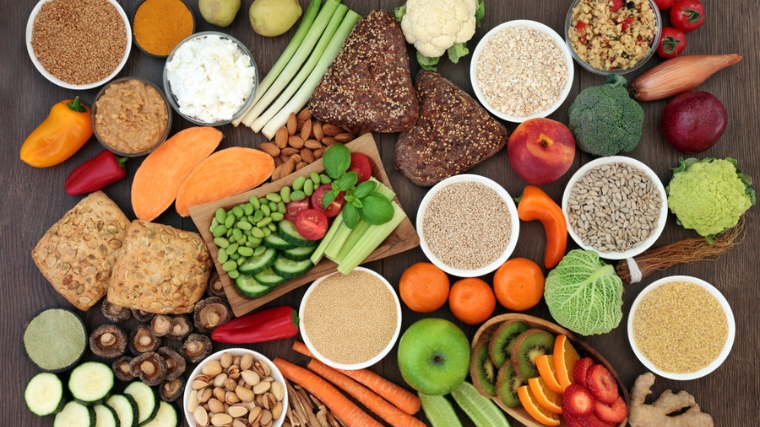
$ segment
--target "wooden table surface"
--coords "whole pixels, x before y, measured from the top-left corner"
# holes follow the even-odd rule
[[[3,426],[52,426],[52,417],[37,418],[23,406],[23,387],[38,370],[23,355],[21,340],[24,322],[42,308],[71,305],[55,292],[34,265],[29,252],[47,229],[82,198],[65,195],[63,182],[71,170],[103,149],[94,137],[78,153],[64,163],[47,169],[35,169],[18,160],[19,149],[26,136],[46,117],[52,104],[78,94],[89,106],[98,90],[76,92],[55,86],[37,72],[28,56],[24,39],[26,23],[35,1],[0,0],[0,31],[3,49],[0,71],[3,135],[0,147],[0,322],[2,369],[8,392],[0,402]],[[666,389],[685,390],[694,395],[702,410],[713,415],[716,426],[754,426],[760,415],[760,322],[757,280],[759,273],[758,207],[753,207],[746,216],[748,227],[745,241],[721,260],[677,266],[655,274],[639,283],[625,288],[622,324],[606,335],[587,337],[587,341],[607,357],[629,389],[637,376],[647,371],[631,350],[626,331],[627,313],[638,292],[657,278],[677,274],[693,275],[713,283],[728,299],[737,321],[736,341],[726,362],[714,372],[699,380],[678,382],[658,377],[652,391],[657,395]],[[756,99],[760,80],[758,69],[760,38],[755,1],[733,0],[726,2],[708,2],[704,27],[688,35],[687,54],[741,53],[744,61],[715,75],[697,89],[711,92],[724,102],[729,118],[727,130],[716,146],[697,157],[733,157],[739,159],[739,167],[750,175],[758,176],[760,157],[757,153],[760,113]],[[542,22],[561,34],[570,0],[487,0],[484,23],[468,44],[471,50],[489,29],[507,20],[530,19]],[[647,163],[666,184],[681,155],[665,143],[657,125],[666,101],[642,103],[646,116],[640,145],[628,155]],[[287,35],[268,40],[253,33],[246,15],[252,1],[245,1],[232,26],[220,30],[237,38],[250,48],[262,74],[269,70],[289,40]],[[427,190],[413,185],[391,167],[397,134],[375,135],[386,169],[405,211],[414,222],[417,206]],[[469,171],[495,179],[516,197],[526,185],[512,170],[505,150]],[[129,60],[119,76],[140,76],[160,85],[164,60],[149,57],[133,46]],[[420,248],[366,265],[396,285],[405,268],[425,258]],[[544,245],[543,229],[538,222],[521,223],[521,233],[514,255],[542,261]],[[135,218],[130,202],[130,183],[142,159],[138,157],[127,162],[128,177],[104,190],[130,218]],[[549,117],[566,123],[568,106],[581,89],[602,83],[604,79],[575,66],[575,81],[568,101]],[[221,126],[224,137],[220,148],[235,146],[255,147],[264,139],[246,127]],[[442,58],[439,72],[472,95],[468,56],[455,65]],[[305,359],[289,351],[292,340],[250,346],[270,357],[281,356],[301,364]],[[558,202],[570,175],[592,157],[578,151],[572,169],[558,181],[542,188]],[[451,318],[471,337],[476,329],[455,320],[447,306],[429,315],[416,314],[403,307],[403,329],[424,316]],[[371,369],[398,383],[404,384],[397,369],[395,351]],[[391,10],[403,1],[344,1],[361,15],[378,8]],[[670,214],[667,227],[656,245],[661,245],[694,235],[678,227]],[[171,208],[155,221],[194,231],[192,220],[180,218]],[[268,304],[298,306],[305,288],[301,288]],[[98,306],[81,314],[90,330],[104,321]],[[202,20],[195,1],[191,1],[197,23],[196,31],[218,29]],[[543,302],[526,313],[552,319]],[[139,0],[121,0],[127,15],[133,15]],[[173,133],[191,125],[174,114]],[[655,56],[644,70],[662,61]],[[459,413],[465,425],[471,425],[464,415]],[[516,124],[504,123],[511,132]],[[507,312],[499,307],[494,314]],[[413,63],[412,75],[419,70]]]

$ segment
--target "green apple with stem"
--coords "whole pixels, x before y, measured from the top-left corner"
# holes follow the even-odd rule
[[[398,365],[403,378],[411,387],[420,392],[429,395],[445,395],[458,386],[465,380],[469,372],[470,354],[470,343],[463,331],[453,323],[447,320],[438,318],[428,318],[417,321],[405,331],[400,340],[398,351]]]

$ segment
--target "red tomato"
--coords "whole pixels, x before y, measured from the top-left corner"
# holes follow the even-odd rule
[[[686,46],[686,40],[685,33],[678,29],[671,27],[665,27],[662,31],[660,42],[657,48],[657,52],[660,57],[668,59],[676,57],[682,53]]]
[[[610,9],[612,12],[616,12],[620,10],[624,5],[624,0],[611,0],[612,2]]]
[[[311,197],[312,208],[322,210],[328,218],[336,217],[340,212],[345,202],[344,193],[340,192],[333,202],[325,209],[322,209],[322,202],[326,193],[332,190],[332,186],[329,184],[323,184],[315,190]]]
[[[678,0],[673,6],[670,11],[671,25],[684,32],[689,32],[695,30],[703,25],[704,21],[704,5],[698,0]]]
[[[307,240],[319,240],[325,236],[328,226],[328,219],[323,211],[315,209],[305,209],[298,214],[295,221],[296,230]]]
[[[676,0],[654,0],[659,10],[666,10],[673,6]]]
[[[622,32],[626,32],[629,27],[634,23],[635,23],[635,18],[633,17],[627,17],[621,24],[621,28]]]
[[[293,201],[289,202],[286,206],[286,213],[284,218],[294,222],[299,213],[303,210],[310,208],[310,199],[307,197],[299,201]]]
[[[351,162],[348,171],[353,171],[357,173],[358,177],[357,185],[362,183],[366,181],[370,178],[372,173],[372,169],[371,164],[369,158],[365,155],[360,153],[356,153],[351,155]]]

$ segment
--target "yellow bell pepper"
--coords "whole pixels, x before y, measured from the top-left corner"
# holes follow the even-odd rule
[[[58,103],[53,106],[48,116],[25,140],[20,150],[20,159],[31,166],[41,168],[57,165],[70,157],[75,153],[89,140],[93,133],[91,119],[90,108],[80,103],[79,96],[72,100],[65,100]]]

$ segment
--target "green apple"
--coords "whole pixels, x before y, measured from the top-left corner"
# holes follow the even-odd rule
[[[199,0],[198,4],[201,15],[207,22],[220,27],[226,27],[231,24],[240,8],[241,4],[241,0]]]
[[[428,318],[417,321],[405,331],[400,340],[398,351],[398,365],[403,378],[411,387],[420,392],[429,395],[445,395],[458,386],[465,380],[469,372],[470,354],[470,343],[463,331],[453,323],[447,320],[438,318]]]
[[[302,9],[298,0],[254,0],[249,10],[249,16],[253,31],[262,36],[272,37],[280,35],[288,31],[296,22],[301,15]]]

